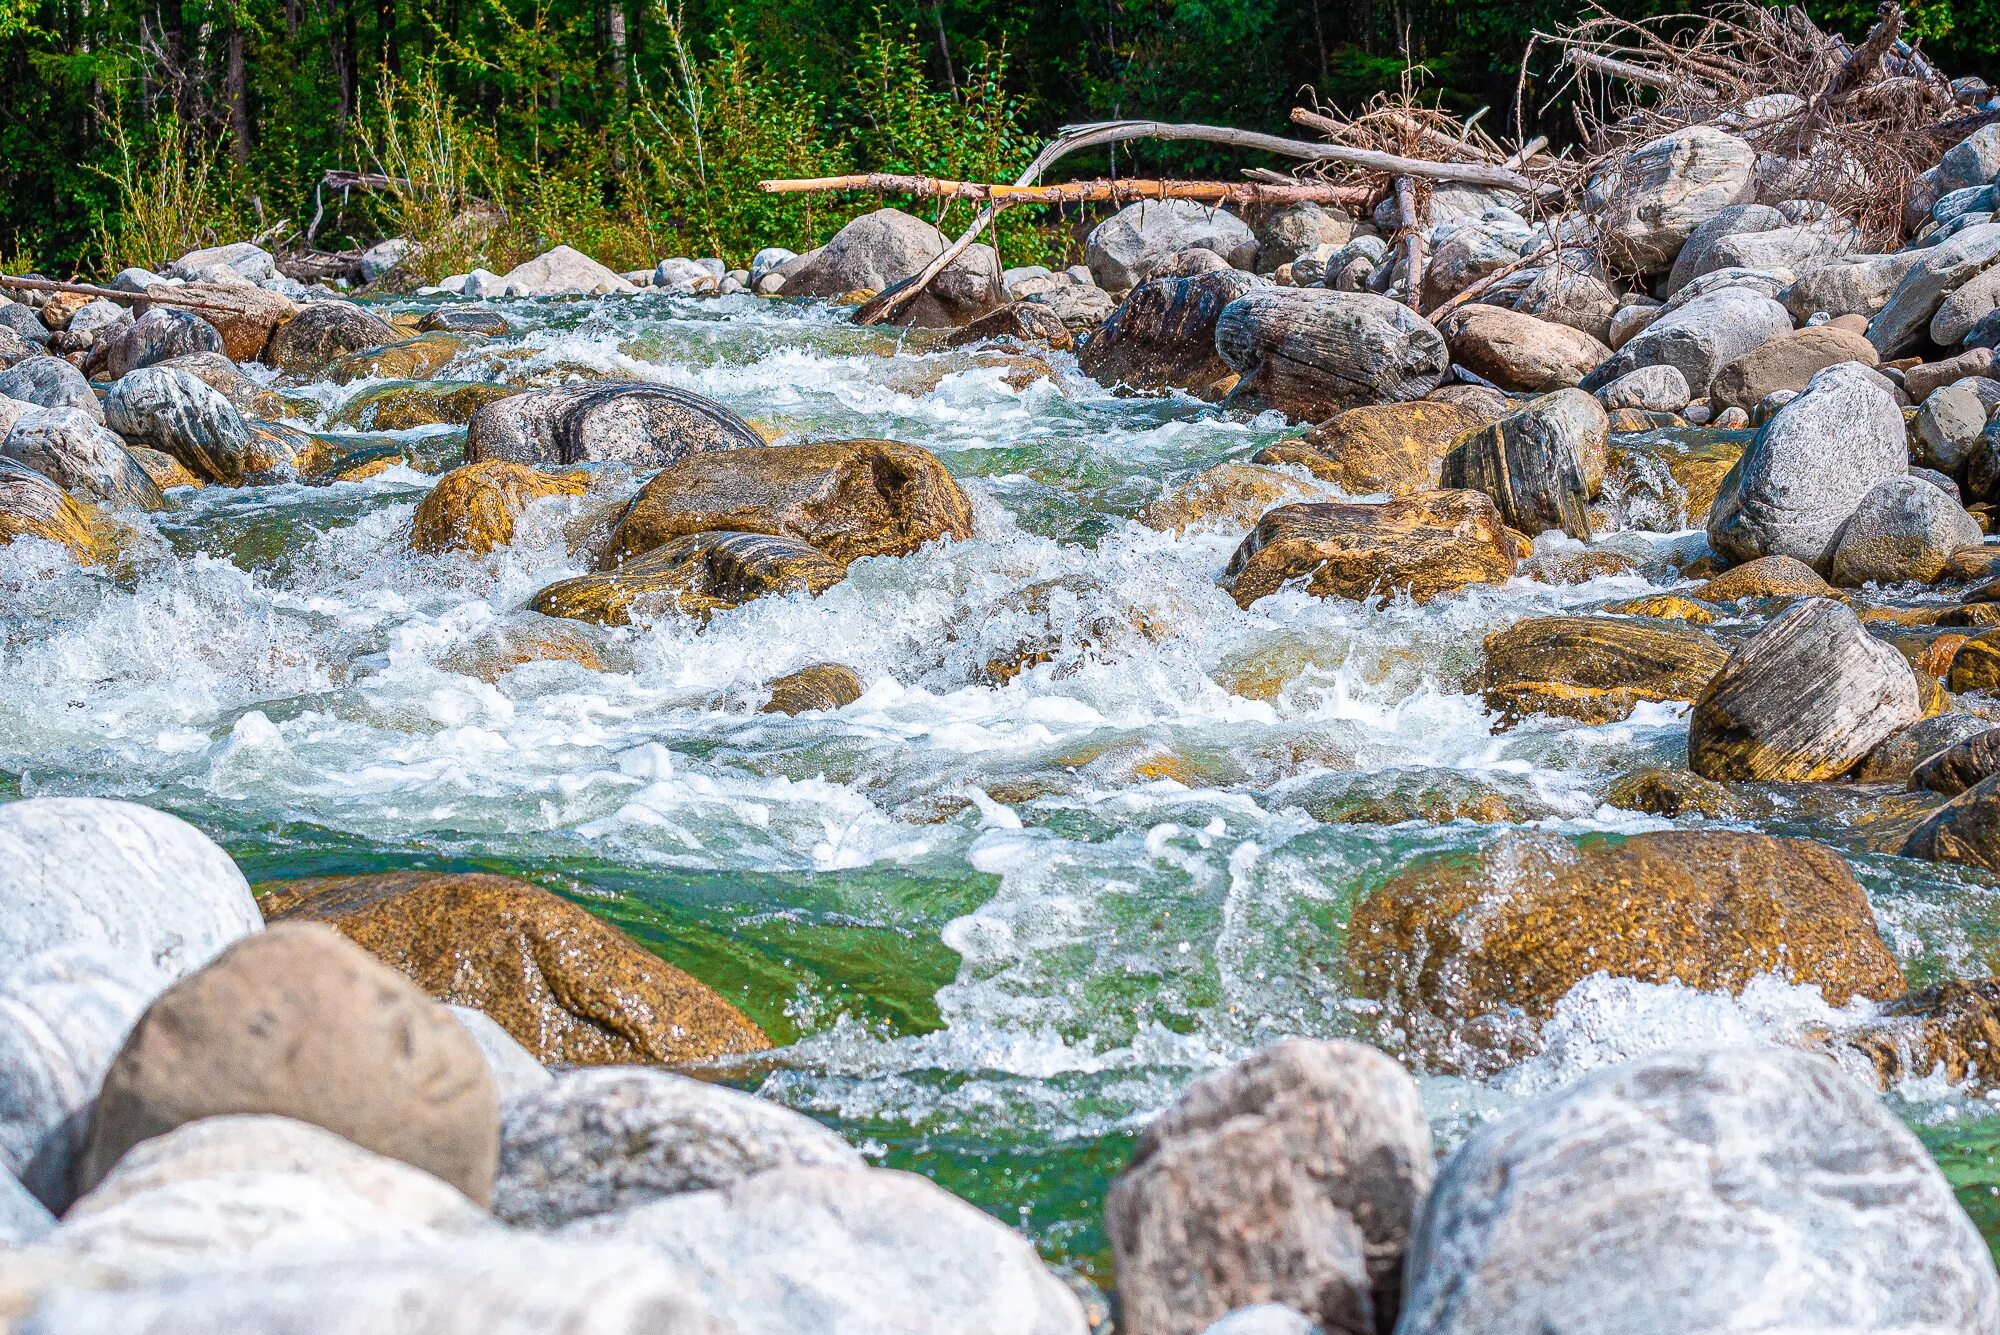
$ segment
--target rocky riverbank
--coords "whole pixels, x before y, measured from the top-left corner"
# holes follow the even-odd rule
[[[910,279],[946,242],[928,223],[883,209],[812,251],[616,275],[570,249],[391,302],[301,286],[246,243],[111,280],[135,301],[20,289],[0,318],[0,741],[17,757],[0,828],[0,1324],[22,1332],[652,1331],[1408,1332],[1769,1329],[1995,1331],[2000,1292],[1987,1242],[1899,1109],[1942,1086],[1961,1117],[2000,1085],[1989,900],[2000,848],[2000,550],[1986,541],[1999,501],[2000,126],[1951,145],[1909,201],[1908,243],[1885,252],[1728,126],[1694,125],[1640,146],[1587,210],[1550,219],[1504,189],[1435,188],[1419,248],[1391,244],[1394,220],[1299,204],[1251,218],[1173,202],[1129,206],[1098,225],[1075,269],[1006,271],[977,248],[906,309],[907,342],[834,344],[884,379],[836,384],[845,432],[801,426],[795,404],[828,370],[776,341],[737,363],[707,349],[771,311],[824,313]],[[1110,1264],[1055,1264],[1003,1219],[1030,1184],[987,1186],[983,1211],[940,1186],[942,1153],[882,1167],[884,1108],[942,1069],[962,1124],[1030,1120],[1069,1097],[1072,1136],[1129,1134],[1087,1210]],[[814,873],[831,901],[761,905],[727,933],[622,929],[589,875],[503,875],[530,838],[553,834],[639,881],[715,872],[686,902]],[[1101,458],[1063,474],[996,420],[1033,395],[1079,414],[1078,438],[1147,410],[1146,441],[1208,428],[1227,442],[1187,469],[1139,460],[1137,489],[1106,503]],[[895,1037],[941,1038],[867,1091],[870,1034],[822,1012],[850,1003]],[[942,859],[977,873],[936,902],[870,875],[929,876]],[[899,992],[900,936],[960,968]],[[979,988],[1007,1042],[951,1051]],[[674,356],[618,323],[661,314],[694,329]],[[974,444],[911,443],[921,403]],[[162,808],[249,813],[217,840]],[[177,684],[193,692],[136,721],[113,706]],[[1426,749],[1397,748],[1398,713],[1428,711]],[[805,1060],[822,1080],[805,1115],[784,1102]],[[991,1072],[1081,1083],[992,1095]],[[1312,863],[1313,843],[1360,831],[1360,852]],[[780,984],[795,955],[814,955],[818,989]],[[154,772],[132,756],[201,755],[201,768]],[[300,539],[283,516],[347,504]]]

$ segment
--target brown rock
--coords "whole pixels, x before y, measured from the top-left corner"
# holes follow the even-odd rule
[[[370,431],[400,431],[436,424],[467,425],[481,407],[522,392],[519,387],[473,381],[439,381],[412,383],[391,383],[370,387],[347,401],[334,419],[334,425]]]
[[[769,683],[770,698],[760,712],[793,715],[811,711],[836,710],[857,701],[863,692],[861,682],[853,670],[839,664],[828,663],[811,666],[780,677]]]
[[[598,646],[582,627],[572,622],[525,613],[508,623],[489,628],[452,653],[444,662],[450,669],[492,683],[516,668],[535,662],[567,662],[592,671],[603,671],[607,667]]]
[[[253,286],[192,283],[174,289],[174,296],[206,303],[197,313],[220,333],[224,352],[233,362],[257,361],[275,330],[300,314],[301,306],[279,293]]]
[[[1946,681],[1948,689],[1955,694],[1976,691],[1990,692],[2000,687],[2000,630],[1982,633],[1967,640],[1957,648],[1951,659]]]
[[[1139,389],[1181,388],[1192,392],[1233,373],[1215,350],[1215,324],[1224,307],[1258,284],[1252,275],[1231,270],[1185,278],[1152,279],[1137,285],[1077,355],[1082,371],[1101,382]]]
[[[1285,1303],[1329,1331],[1366,1335],[1392,1327],[1399,1306],[1402,1263],[1416,1211],[1434,1172],[1429,1131],[1415,1083],[1396,1063],[1362,1044],[1289,1038],[1195,1084],[1142,1132],[1130,1163],[1107,1193],[1106,1222],[1117,1269],[1120,1325],[1150,1335],[1198,1335],[1232,1309],[1267,1302]]]
[[[2000,871],[2000,777],[1984,779],[1957,795],[1918,825],[1899,850],[1901,856],[1964,865],[1991,871]]]
[[[1506,390],[1540,393],[1577,386],[1590,371],[1611,358],[1613,351],[1587,332],[1496,306],[1472,303],[1457,310],[1444,332],[1454,361]]]
[[[0,546],[21,539],[38,539],[65,545],[80,563],[93,564],[105,559],[109,551],[100,536],[102,524],[93,508],[72,498],[67,491],[40,473],[10,459],[0,458]]]
[[[160,451],[141,446],[128,446],[128,452],[161,492],[177,487],[202,487],[204,482],[197,478],[177,459]]]
[[[1069,351],[1073,345],[1073,335],[1054,308],[1048,305],[1023,301],[1015,301],[981,316],[948,337],[944,346],[957,347],[997,338],[1006,338],[1045,346],[1055,351]]]
[[[319,1125],[366,1149],[431,1172],[484,1206],[491,1198],[499,1141],[497,1100],[488,1068],[474,1041],[450,1012],[426,999],[407,979],[324,927],[294,923],[240,939],[205,967],[171,985],[145,1010],[104,1078],[76,1185],[80,1193],[96,1185],[130,1146],[203,1117],[267,1113]]]
[[[1672,629],[1605,617],[1559,616],[1527,619],[1487,637],[1477,684],[1488,707],[1510,723],[1528,714],[1543,713],[1600,724],[1628,717],[1637,704],[1650,701],[1692,701],[1727,660],[1727,652],[1711,634],[1690,629]]]
[[[1443,486],[1481,491],[1492,498],[1509,526],[1532,536],[1554,528],[1585,542],[1592,536],[1586,506],[1594,482],[1601,484],[1605,470],[1608,419],[1597,399],[1582,390],[1568,389],[1545,395],[1461,440],[1446,455],[1439,469]]]
[[[659,471],[632,502],[615,529],[599,569],[613,569],[623,561],[687,534],[720,531],[773,534],[807,543],[841,565],[866,556],[906,554],[937,539],[971,537],[972,518],[968,499],[937,458],[921,448],[887,441],[858,440],[694,454]]]
[[[1910,786],[1952,796],[1962,793],[2000,772],[2000,728],[1982,728],[1970,735],[1961,737],[1934,751],[1914,766],[1909,776]]]
[[[1409,865],[1358,903],[1350,922],[1348,951],[1359,994],[1386,1002],[1434,1069],[1479,1069],[1491,1063],[1490,1040],[1519,1041],[1523,1034],[1485,1031],[1544,1020],[1575,984],[1595,973],[1735,993],[1766,972],[1818,987],[1836,1007],[1859,995],[1881,1001],[1906,990],[1897,963],[1878,933],[1863,889],[1839,855],[1816,843],[1720,830],[1646,833],[1619,842],[1593,841],[1577,846],[1552,834],[1509,834],[1474,857],[1440,854]]]
[[[1307,591],[1319,597],[1380,598],[1384,601],[1403,591],[1424,603],[1474,583],[1499,583],[1513,575],[1520,553],[1515,536],[1509,533],[1489,498],[1471,491],[1432,491],[1375,504],[1299,504],[1283,506],[1266,514],[1233,554],[1224,575],[1239,606],[1246,608],[1291,580],[1305,578]]]
[[[1211,526],[1227,530],[1248,530],[1268,510],[1286,502],[1322,499],[1330,490],[1273,467],[1227,462],[1215,465],[1170,489],[1137,517],[1149,527],[1178,534],[1198,526]]]
[[[1462,438],[1495,420],[1495,416],[1468,405],[1432,399],[1361,406],[1342,412],[1313,428],[1300,440],[1267,447],[1253,458],[1259,463],[1295,463],[1355,495],[1381,491],[1401,496],[1435,488],[1444,455]]]
[[[1712,624],[1719,616],[1718,609],[1691,598],[1670,594],[1658,594],[1645,596],[1606,606],[1603,611],[1616,615],[1646,617],[1654,619],[1684,621],[1694,624]]]
[[[1870,1061],[1883,1088],[1890,1089],[1907,1080],[1928,1078],[1941,1071],[1945,1080],[1953,1086],[1970,1085],[1969,1093],[1981,1093],[2000,1083],[2000,979],[1989,978],[1971,981],[1952,981],[1893,1000],[1857,1031],[1843,1036],[1840,1043]]]
[[[553,475],[522,464],[494,460],[464,465],[443,475],[419,505],[412,522],[411,547],[418,552],[433,555],[456,550],[482,556],[512,541],[515,519],[531,502],[548,497],[582,495],[587,480],[575,474]]]
[[[264,361],[280,370],[301,377],[315,377],[344,354],[398,341],[398,331],[384,320],[354,304],[340,301],[319,301],[308,304],[286,322],[273,329],[262,353]]]
[[[1673,818],[1696,815],[1713,819],[1737,815],[1741,806],[1726,787],[1686,770],[1654,767],[1635,771],[1620,777],[1606,792],[1606,801],[1616,807]]]
[[[1815,372],[1843,362],[1856,361],[1873,368],[1879,356],[1867,338],[1847,329],[1825,325],[1802,328],[1778,335],[1723,366],[1710,384],[1710,398],[1718,410],[1730,405],[1748,412],[1767,396],[1780,390],[1802,391]]]
[[[1734,567],[1710,579],[1694,591],[1693,596],[1710,603],[1738,602],[1764,598],[1806,598],[1835,596],[1835,590],[1805,562],[1790,556],[1777,555],[1758,558]]]
[[[654,955],[608,923],[549,891],[510,877],[478,873],[408,872],[299,880],[269,888],[259,901],[268,922],[323,922],[406,976],[439,1002],[467,1006],[486,1013],[544,1064],[587,1065],[693,1062],[766,1048],[769,1042],[756,1026],[702,982]]]
[[[1996,354],[1993,348],[1982,347],[1968,350],[1941,361],[1910,366],[1904,372],[1905,391],[1912,402],[1921,403],[1935,389],[1967,377],[1990,377],[1994,371]]]
[[[703,532],[676,538],[625,563],[619,570],[560,581],[542,590],[530,603],[530,609],[548,616],[569,617],[611,625],[629,624],[635,619],[672,612],[698,616],[737,606],[760,596],[801,592],[816,595],[845,578],[845,569],[816,549],[789,538],[747,532]]]

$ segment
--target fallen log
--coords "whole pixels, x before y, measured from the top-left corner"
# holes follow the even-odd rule
[[[1132,178],[1102,178],[1040,186],[1022,186],[959,181],[908,175],[878,173],[819,178],[760,180],[759,188],[768,193],[815,193],[854,191],[1017,204],[1120,203],[1154,199],[1184,199],[1226,204],[1262,205],[1300,202],[1333,203],[1362,208],[1372,203],[1375,193],[1369,187],[1302,182],[1283,177],[1283,183],[1194,181]]]
[[[1414,312],[1421,312],[1425,257],[1424,230],[1419,224],[1414,184],[1407,175],[1395,178],[1393,187],[1397,204],[1399,224],[1403,230],[1402,242],[1405,252],[1406,305]]]
[[[88,284],[63,282],[0,273],[0,289],[6,289],[84,295],[131,305],[145,306],[153,304],[179,306],[184,308],[234,311],[239,308],[226,303],[174,296],[175,287],[163,283],[140,294]]]

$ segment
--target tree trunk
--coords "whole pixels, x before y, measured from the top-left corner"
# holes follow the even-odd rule
[[[238,164],[248,164],[252,150],[252,127],[247,98],[247,69],[244,37],[241,28],[232,25],[227,36],[226,65],[224,87],[231,133],[231,155]]]
[[[611,0],[606,13],[608,35],[612,56],[612,74],[619,107],[621,111],[628,105],[629,77],[629,64],[627,18],[623,0]]]

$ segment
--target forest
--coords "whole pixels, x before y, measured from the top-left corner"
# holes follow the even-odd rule
[[[0,259],[6,270],[74,274],[163,262],[195,244],[258,235],[296,244],[318,215],[313,243],[333,250],[404,233],[423,243],[426,268],[496,267],[562,241],[623,269],[669,254],[715,254],[739,264],[766,243],[803,249],[875,199],[761,196],[759,178],[875,170],[987,180],[1009,177],[1059,124],[1134,114],[1282,131],[1287,110],[1303,97],[1347,109],[1408,79],[1447,110],[1511,119],[1518,87],[1528,127],[1561,142],[1570,123],[1552,58],[1521,63],[1532,34],[1577,18],[1577,7],[1548,0],[1081,0],[163,0],[0,0],[7,97],[0,107]],[[1938,0],[1909,9],[1910,32],[1951,72],[1988,73],[1995,67],[1997,0]],[[1000,239],[1009,263],[1072,257],[1078,220],[1023,212]],[[1089,171],[1226,171],[1233,161],[1198,146],[1139,143]],[[318,189],[328,169],[388,175],[408,188],[363,194]],[[1873,15],[1860,0],[1816,1],[1813,17],[1855,35]],[[1647,0],[1627,17],[1671,7]]]

